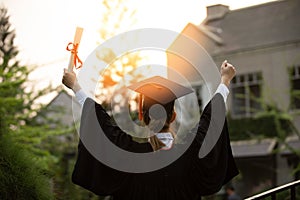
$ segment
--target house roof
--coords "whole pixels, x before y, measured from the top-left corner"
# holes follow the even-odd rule
[[[265,139],[261,140],[253,140],[241,141],[237,141],[231,142],[231,144],[233,155],[235,158],[239,158],[254,157],[266,156],[270,155],[273,151],[276,145],[276,140],[274,139]]]
[[[65,125],[70,126],[74,124],[74,122],[75,122],[79,121],[80,117],[80,112],[81,108],[80,104],[76,101],[72,100],[72,96],[66,92],[66,91],[61,88],[58,92],[57,94],[37,116],[37,121],[42,123],[45,119],[42,117],[44,112],[47,119],[53,119],[58,121]]]
[[[287,155],[295,153],[292,151],[295,151],[299,153],[300,147],[300,140],[299,135],[294,135],[296,136],[291,136],[286,138],[285,143],[284,145],[283,143],[280,147],[281,152],[283,155]]]
[[[291,43],[296,41],[300,42],[300,23],[299,25],[300,17],[300,1],[296,0],[287,0],[283,1],[278,1],[245,8],[236,10],[229,10],[223,17],[209,20],[209,18],[203,22],[201,26],[218,28],[222,29],[217,34],[222,39],[223,43],[215,54],[223,53],[266,46],[272,46],[284,43]]]
[[[295,151],[299,153],[300,145],[300,140],[299,135],[295,135],[293,136],[287,137],[284,143],[280,143],[279,145],[276,139],[265,139],[257,140],[259,139],[248,140],[236,141],[232,141],[231,144],[233,155],[236,158],[241,158],[258,157],[271,155],[274,151],[276,149],[278,149],[280,154],[283,155],[288,155],[295,154]]]

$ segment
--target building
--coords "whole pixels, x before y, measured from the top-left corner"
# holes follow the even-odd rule
[[[45,115],[47,121],[54,121],[54,126],[58,122],[59,122],[64,125],[70,127],[79,122],[81,113],[81,107],[79,103],[75,100],[73,100],[72,95],[68,94],[62,87],[58,89],[58,93],[57,94],[47,105],[39,114],[37,118],[38,122],[44,122],[45,118],[40,117]]]
[[[178,75],[187,76],[194,74],[189,81],[196,89],[200,101],[206,103],[209,90],[213,92],[220,77],[211,77],[204,81],[205,71],[212,71],[226,59],[237,68],[237,76],[232,82],[230,89],[231,93],[228,100],[228,108],[233,118],[251,118],[262,106],[257,99],[262,99],[268,103],[275,103],[281,110],[285,110],[293,116],[294,125],[300,131],[300,100],[299,96],[300,86],[300,7],[300,1],[294,0],[287,0],[283,1],[277,1],[231,11],[228,6],[219,4],[207,7],[207,18],[199,25],[188,24],[167,51],[169,71],[169,78],[178,80]],[[256,192],[288,182],[298,177],[292,174],[292,170],[299,162],[299,158],[289,151],[274,154],[274,149],[282,148],[272,140],[252,142],[254,141],[233,142],[233,152],[242,173],[237,190],[244,196],[248,196]],[[216,64],[211,64],[208,58],[204,56],[203,50],[198,51],[191,46],[194,41],[204,48]],[[300,148],[299,137],[287,138],[287,142],[296,148]],[[196,73],[192,64],[206,66],[199,69],[204,71],[203,75]],[[187,57],[171,52],[187,52],[194,55]],[[255,170],[261,170],[262,174],[257,177]],[[193,41],[185,42],[186,37]],[[203,90],[204,85],[208,90]],[[202,61],[197,55],[201,55]]]

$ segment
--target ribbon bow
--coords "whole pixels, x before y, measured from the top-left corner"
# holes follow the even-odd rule
[[[78,43],[75,44],[71,42],[69,42],[66,48],[66,50],[71,52],[74,56],[74,65],[76,69],[77,69],[81,68],[83,63],[82,62],[78,56],[77,54],[78,52]],[[77,64],[80,64],[78,67]],[[72,47],[69,46],[72,45]]]

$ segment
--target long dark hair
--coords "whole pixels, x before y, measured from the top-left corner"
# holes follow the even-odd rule
[[[155,119],[155,120],[162,121],[162,120],[165,122],[161,130],[155,130],[155,132],[159,133],[157,132],[169,131],[169,129],[172,118],[174,111],[174,106],[175,100],[165,104],[162,104],[152,99],[145,96],[144,96],[142,109],[143,123],[144,121],[145,125],[149,125],[152,118],[156,116],[152,116],[150,118],[150,107],[156,104],[161,105],[165,110],[167,117],[166,115],[166,119],[162,119],[158,116],[157,115]],[[150,144],[151,144],[154,151],[158,150],[166,145],[163,143],[162,143],[155,135],[150,137]]]

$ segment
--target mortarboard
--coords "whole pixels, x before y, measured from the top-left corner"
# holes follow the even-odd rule
[[[161,104],[166,104],[183,96],[193,92],[193,90],[177,83],[169,80],[160,76],[155,76],[150,78],[149,78],[131,85],[128,88],[137,92],[140,93],[139,112],[141,115],[141,109],[142,105],[141,100],[143,95],[156,101]],[[141,116],[138,117],[141,119]]]

